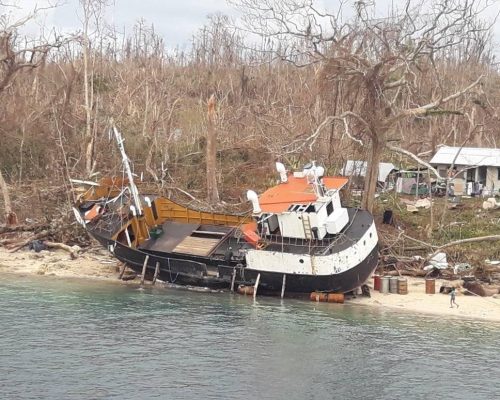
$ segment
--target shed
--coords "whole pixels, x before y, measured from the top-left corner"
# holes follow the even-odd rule
[[[344,166],[341,171],[341,174],[345,176],[365,177],[367,170],[367,161],[347,160]],[[391,172],[399,170],[391,163],[381,162],[379,165],[378,178],[379,186],[386,187],[388,182],[388,179],[391,173]]]

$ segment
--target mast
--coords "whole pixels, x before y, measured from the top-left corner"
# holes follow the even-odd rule
[[[139,193],[137,188],[134,182],[132,172],[130,166],[129,160],[126,154],[125,149],[123,144],[124,140],[119,132],[113,124],[112,129],[119,149],[121,154],[123,163],[126,171],[129,182],[129,185],[133,200],[137,213],[140,217],[143,213]]]

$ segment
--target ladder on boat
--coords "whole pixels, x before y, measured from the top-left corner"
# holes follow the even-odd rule
[[[312,231],[311,227],[309,214],[305,213],[302,213],[302,221],[304,230],[305,238],[308,239],[312,239]]]

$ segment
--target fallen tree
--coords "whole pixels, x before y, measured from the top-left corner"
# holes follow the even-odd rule
[[[424,259],[427,261],[434,257],[436,254],[445,249],[459,245],[471,243],[490,241],[500,241],[500,235],[487,235],[489,236],[484,236],[464,239],[453,241],[440,246],[436,246],[428,245],[433,248],[434,248],[434,252]]]

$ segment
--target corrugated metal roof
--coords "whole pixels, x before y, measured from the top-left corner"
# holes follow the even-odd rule
[[[360,176],[364,177],[366,175],[367,167],[367,161],[347,160],[346,163],[341,171],[341,174],[347,176]],[[383,182],[386,180],[390,172],[397,169],[392,163],[388,163],[380,162],[379,165],[378,177],[378,181]]]
[[[460,147],[451,147],[445,146],[440,148],[431,160],[430,163],[435,165],[440,164],[444,164],[451,165],[458,152],[458,156],[455,161],[455,165],[472,166],[491,166],[500,167],[500,149],[488,148],[481,148],[463,147],[460,151]]]

